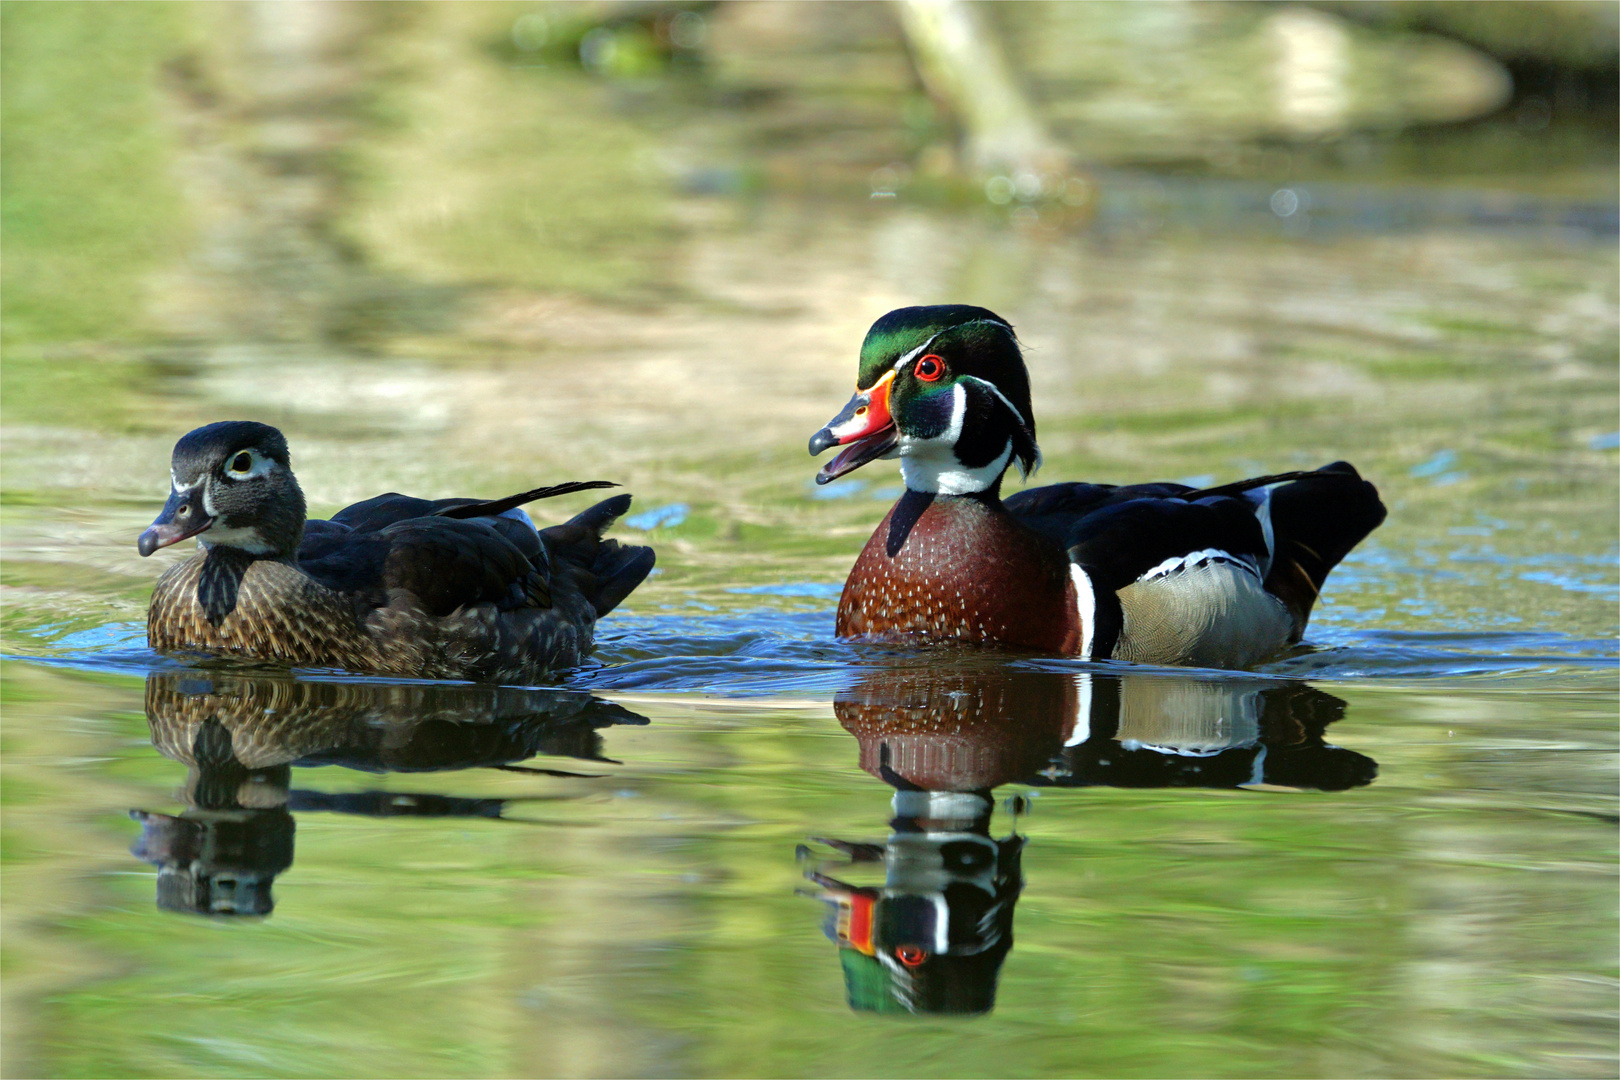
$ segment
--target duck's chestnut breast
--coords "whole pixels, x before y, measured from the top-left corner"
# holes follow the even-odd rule
[[[1057,545],[1014,520],[996,500],[970,496],[935,496],[908,491],[879,526],[858,558],[845,585],[837,615],[838,635],[998,644],[1068,654],[1078,651],[1082,635],[1067,555]]]

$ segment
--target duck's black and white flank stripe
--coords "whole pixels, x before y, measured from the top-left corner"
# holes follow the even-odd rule
[[[1082,623],[1091,629],[1078,653],[1084,657],[1233,668],[1249,666],[1300,640],[1316,597],[1329,570],[1365,535],[1382,522],[1385,512],[1375,490],[1348,463],[1336,462],[1313,472],[1282,474],[1204,490],[1168,483],[1121,486],[1078,483],[1053,485],[1018,493],[1004,503],[1014,518],[1061,544],[1069,554]]]

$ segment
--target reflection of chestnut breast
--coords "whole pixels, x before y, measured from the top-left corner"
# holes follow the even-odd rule
[[[888,671],[869,675],[853,689],[840,695],[833,706],[839,722],[860,742],[860,767],[882,778],[883,769],[925,790],[975,791],[1025,779],[1046,767],[1072,729],[1078,704],[1073,678],[1058,674],[1037,672],[935,673]]]

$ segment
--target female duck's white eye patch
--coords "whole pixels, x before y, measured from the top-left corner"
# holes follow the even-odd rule
[[[267,473],[275,463],[256,450],[246,449],[237,452],[228,459],[223,473],[227,479],[238,480],[261,476]]]

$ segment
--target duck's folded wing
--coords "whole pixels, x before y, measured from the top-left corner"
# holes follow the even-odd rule
[[[436,517],[409,518],[376,531],[320,534],[306,538],[299,552],[299,567],[324,585],[354,597],[361,608],[397,602],[405,592],[427,613],[441,618],[468,604],[492,603],[503,610],[521,607],[550,607],[550,583],[544,558],[536,559],[506,537],[487,519],[467,521]]]
[[[460,498],[428,500],[390,492],[351,505],[333,515],[332,521],[358,532],[375,532],[397,523],[416,518],[441,517],[453,519],[494,518],[534,501],[581,491],[617,486],[607,481],[583,481],[544,486],[495,500]]]
[[[1105,507],[1139,499],[1172,498],[1193,490],[1185,485],[1166,483],[1120,485],[1071,482],[1043,486],[1022,491],[1004,500],[1005,508],[1022,523],[1048,536],[1066,548],[1070,546],[1076,529],[1087,516]]]
[[[1268,557],[1264,533],[1251,505],[1242,499],[1221,497],[1190,502],[1173,498],[1139,498],[1107,503],[1072,522],[1061,539],[1073,562],[1085,567],[1094,584],[1117,591],[1155,570],[1161,571],[1181,560],[1226,556],[1249,565],[1258,576]]]
[[[429,613],[442,617],[466,605],[491,602],[503,610],[526,606],[547,607],[551,604],[550,582],[543,563],[538,563],[486,519],[461,520],[434,517],[414,518],[388,526],[378,534],[388,545],[381,569],[384,588],[409,592]]]
[[[1358,544],[1384,521],[1386,513],[1375,486],[1361,477],[1351,464],[1340,460],[1273,489],[1263,502],[1272,529],[1275,549],[1265,584],[1268,590],[1283,599],[1302,626],[1329,573]]]

